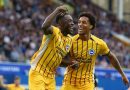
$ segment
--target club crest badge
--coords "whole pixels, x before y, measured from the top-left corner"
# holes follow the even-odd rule
[[[92,49],[89,50],[89,55],[94,55],[95,53],[96,52]]]
[[[66,45],[66,48],[65,48],[67,52],[69,51],[70,47],[69,45]]]

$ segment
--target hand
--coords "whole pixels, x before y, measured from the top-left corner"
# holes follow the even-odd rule
[[[69,66],[74,69],[78,69],[79,65],[79,62],[75,60],[73,60],[71,65]]]
[[[58,7],[55,9],[59,12],[60,12],[64,13],[68,11],[67,7],[64,5]]]
[[[122,75],[122,79],[125,85],[128,87],[130,86],[129,83],[129,82],[128,78],[124,75],[123,77]]]

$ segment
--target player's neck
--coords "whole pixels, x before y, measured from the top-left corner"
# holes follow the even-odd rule
[[[69,33],[68,34],[67,30],[62,29],[61,34],[62,32],[63,36],[67,36]]]
[[[63,36],[67,36],[68,34],[69,33],[63,32],[62,31]]]
[[[85,41],[89,40],[91,36],[91,33],[87,33],[85,34],[79,35],[79,38]]]
[[[66,31],[68,30],[63,30],[65,29],[59,26],[60,29],[62,34],[64,35],[62,36],[67,36],[68,34]]]

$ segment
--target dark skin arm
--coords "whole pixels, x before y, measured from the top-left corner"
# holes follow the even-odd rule
[[[69,67],[72,67],[74,69],[78,68],[79,62],[77,60],[73,60],[73,58],[71,58],[70,54],[67,54],[66,57],[63,58],[61,63],[60,66],[65,67],[67,67],[69,64]]]
[[[70,55],[68,53],[62,60],[61,64],[60,65],[60,66],[64,67],[68,67],[67,66],[72,64],[72,62],[70,58]]]
[[[58,7],[45,19],[45,20],[42,25],[42,29],[44,33],[44,34],[48,35],[46,34],[52,34],[52,29],[53,31],[51,24],[52,26],[52,23],[55,18],[58,14],[61,14],[67,11],[67,8],[63,5]]]
[[[107,56],[108,57],[110,62],[119,73],[121,74],[122,78],[123,81],[125,85],[129,86],[129,81],[125,74],[124,73],[119,62],[117,58],[114,54],[115,53],[110,52]]]

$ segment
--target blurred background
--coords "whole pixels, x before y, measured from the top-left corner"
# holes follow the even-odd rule
[[[129,79],[130,79],[130,5],[130,0],[0,0],[0,75],[2,75],[4,79],[2,80],[6,84],[13,83],[15,76],[19,76],[21,79],[21,85],[25,87],[28,90],[28,71],[30,67],[29,63],[32,55],[33,55],[36,50],[38,50],[39,46],[40,46],[43,33],[41,29],[41,25],[44,20],[48,14],[49,15],[58,5],[64,4],[68,7],[69,11],[69,13],[73,16],[75,24],[78,23],[77,22],[77,18],[80,12],[85,11],[92,12],[95,16],[97,20],[97,24],[95,30],[93,30],[93,34],[103,39],[108,45],[112,52],[114,52],[118,58],[120,63],[126,74]],[[107,58],[105,57],[98,57],[96,61],[96,70],[95,70],[98,81],[98,90],[128,90],[123,83],[119,74],[110,64]],[[62,85],[62,81],[65,69],[66,68],[60,67],[57,70],[56,76],[57,86],[57,90],[59,90],[60,86]],[[75,25],[74,34],[78,33],[77,32],[77,26]]]

